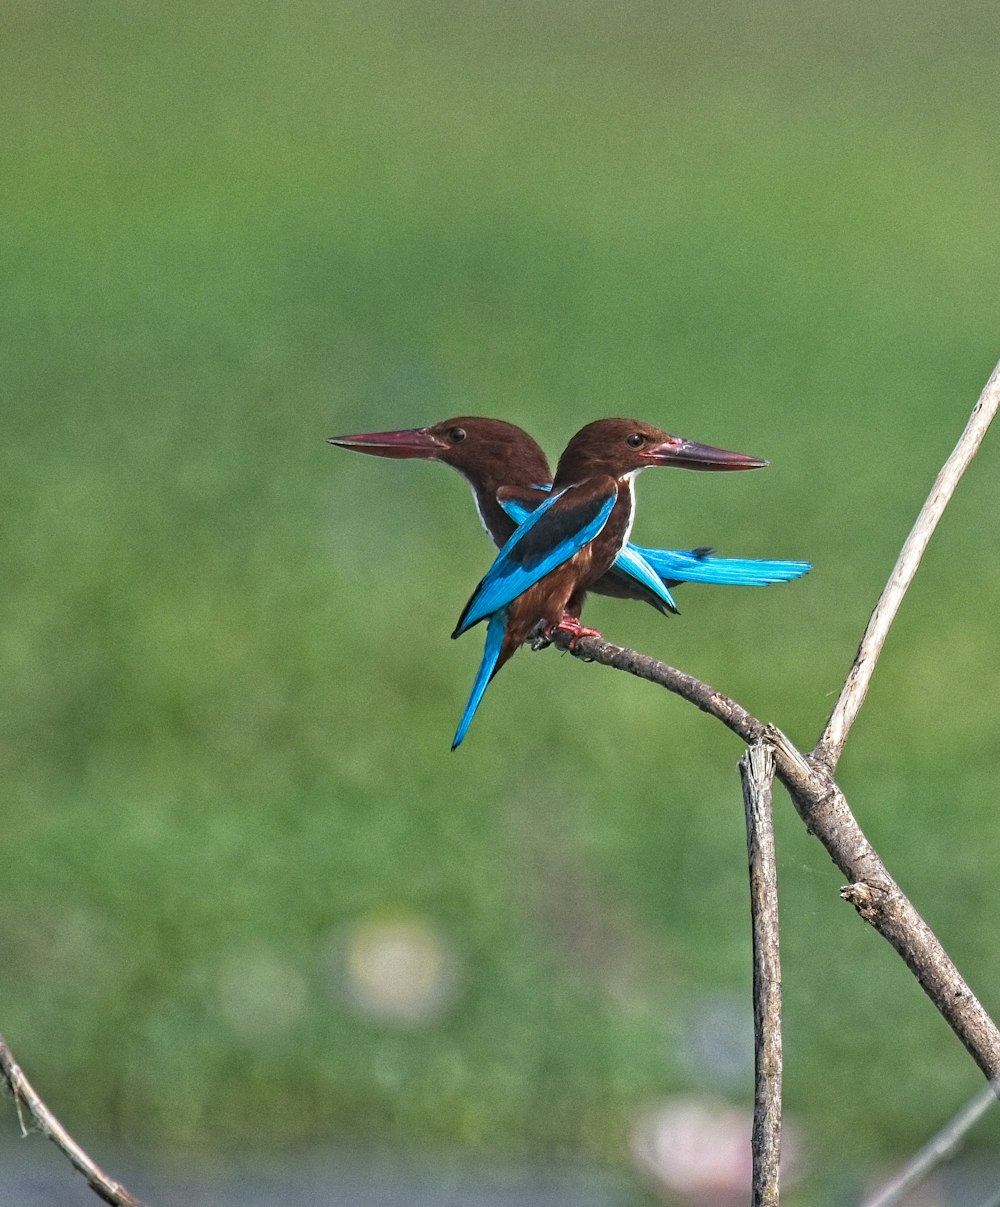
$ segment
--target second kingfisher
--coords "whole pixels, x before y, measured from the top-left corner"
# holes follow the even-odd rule
[[[451,748],[460,745],[490,681],[521,644],[537,632],[549,635],[558,630],[571,633],[573,642],[598,632],[584,628],[578,619],[588,590],[608,572],[629,540],[635,511],[633,481],[640,471],[652,465],[714,471],[756,469],[768,465],[764,460],[682,439],[632,419],[604,419],[586,425],[571,439],[560,459],[550,494],[509,538],[463,610],[452,636],[457,637],[482,620],[488,620],[485,649],[472,691]]]

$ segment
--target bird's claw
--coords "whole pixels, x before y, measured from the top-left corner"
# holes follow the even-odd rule
[[[548,628],[544,621],[539,621],[529,635],[526,642],[532,650],[536,652],[548,648],[552,643],[548,633]]]
[[[565,612],[558,623],[547,626],[543,631],[543,636],[549,640],[556,632],[570,633],[569,651],[574,653],[579,642],[583,637],[602,637],[601,633],[597,630],[583,626],[578,617],[577,618]]]

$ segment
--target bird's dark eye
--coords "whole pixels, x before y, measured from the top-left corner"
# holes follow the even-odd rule
[[[458,427],[453,427],[448,432],[448,438],[453,443],[459,443],[465,440],[467,434],[464,428]]]
[[[632,448],[639,448],[644,444],[645,438],[643,434],[639,433],[633,433],[626,437],[625,443]]]

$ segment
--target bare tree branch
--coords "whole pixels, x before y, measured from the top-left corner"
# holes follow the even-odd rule
[[[142,1203],[132,1195],[119,1183],[108,1177],[73,1139],[41,1099],[17,1063],[4,1039],[0,1036],[0,1073],[13,1094],[21,1124],[22,1134],[27,1135],[21,1108],[25,1108],[41,1132],[51,1140],[68,1158],[98,1197],[113,1207],[143,1207]]]
[[[1000,363],[981,394],[961,439],[942,469],[871,618],[853,666],[819,743],[808,759],[775,727],[765,725],[733,700],[691,676],[649,657],[592,636],[578,641],[556,630],[554,643],[581,658],[623,670],[669,689],[720,720],[751,747],[763,739],[773,746],[776,771],[810,833],[816,835],[849,882],[841,894],[893,946],[994,1087],[1000,1085],[1000,1031],[955,968],[945,950],[892,877],[859,826],[832,774],[866,693],[885,638],[936,525],[1000,404]]]
[[[909,1191],[918,1185],[938,1166],[954,1154],[970,1130],[986,1112],[997,1104],[997,1093],[994,1086],[987,1086],[975,1096],[888,1182],[875,1194],[866,1200],[861,1207],[895,1207]]]
[[[674,692],[720,720],[746,743],[752,745],[764,738],[774,746],[776,773],[787,789],[809,832],[817,837],[850,883],[842,892],[866,922],[872,925],[896,950],[986,1076],[1000,1085],[1000,1032],[951,961],[943,947],[894,880],[864,834],[828,768],[821,761],[805,758],[779,729],[765,725],[736,702],[698,679],[652,658],[596,637],[587,637],[576,642],[572,653],[577,657],[629,672]],[[555,631],[553,644],[569,650],[570,635]]]
[[[750,747],[740,762],[747,830],[753,949],[753,995],[755,1038],[755,1100],[752,1145],[753,1160],[752,1207],[778,1207],[780,1162],[782,1057],[781,1002],[777,884],[771,787],[775,771],[773,751],[763,743]]]
[[[998,364],[983,390],[960,440],[942,468],[909,536],[903,546],[896,564],[872,614],[845,684],[814,752],[831,770],[835,769],[850,730],[865,699],[876,664],[897,611],[914,576],[932,535],[960,480],[975,454],[1000,404],[1000,364]]]

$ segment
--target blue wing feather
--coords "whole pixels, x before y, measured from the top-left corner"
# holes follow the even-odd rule
[[[550,546],[545,545],[548,532],[535,533],[538,526],[568,492],[561,492],[542,502],[520,525],[500,551],[493,564],[476,589],[465,608],[452,636],[457,637],[471,627],[510,603],[593,540],[604,527],[617,499],[617,490],[611,490],[594,512],[592,506],[587,512],[587,520],[566,530],[561,526],[552,525],[554,538]],[[533,533],[536,539],[529,540]]]
[[[535,510],[524,503],[511,498],[498,498],[498,502],[504,511],[517,525],[521,525],[532,515]]]

